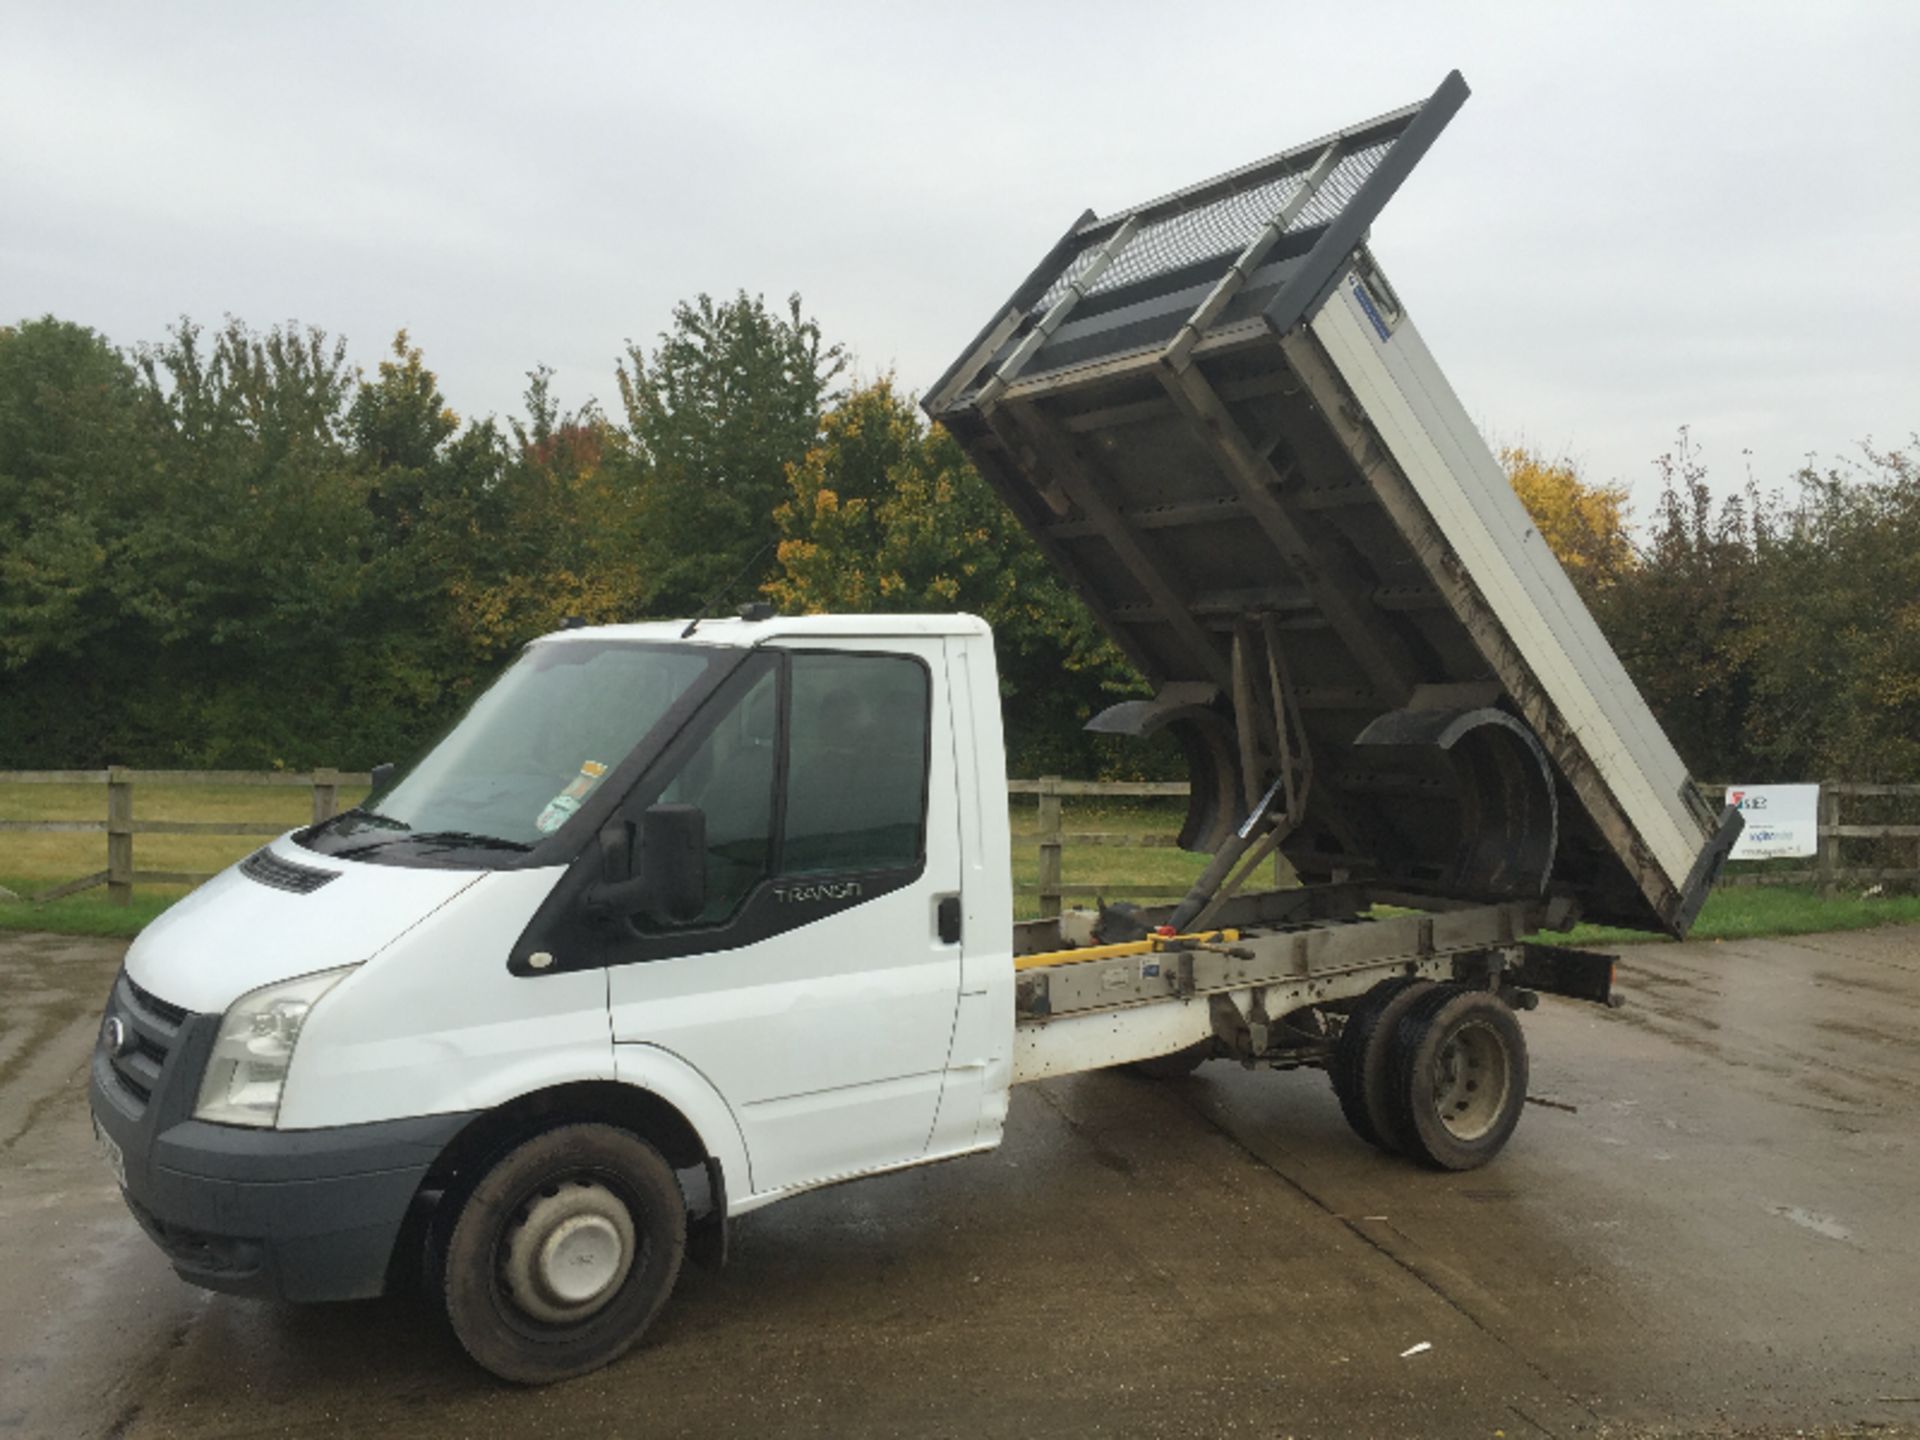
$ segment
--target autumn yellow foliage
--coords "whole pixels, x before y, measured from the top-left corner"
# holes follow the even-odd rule
[[[1525,506],[1536,528],[1578,587],[1590,596],[1610,588],[1637,564],[1637,556],[1628,533],[1628,494],[1626,486],[1593,484],[1581,479],[1574,464],[1566,458],[1550,459],[1528,446],[1507,446],[1499,454],[1513,488]]]

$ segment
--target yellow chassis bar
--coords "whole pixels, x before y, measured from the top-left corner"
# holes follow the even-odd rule
[[[1016,971],[1154,953],[1198,943],[1234,942],[1240,938],[1240,932],[1234,928],[1215,931],[1175,936],[1153,936],[1141,941],[1083,947],[1016,957],[1013,964]]]

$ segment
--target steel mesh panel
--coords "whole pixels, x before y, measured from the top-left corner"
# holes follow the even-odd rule
[[[1301,188],[1303,176],[1296,173],[1283,175],[1198,208],[1168,216],[1142,226],[1088,291],[1095,296],[1213,256],[1237,253]]]
[[[1089,298],[1207,259],[1238,254],[1298,192],[1314,157],[1303,157],[1297,169],[1254,182],[1246,188],[1143,224],[1088,289]],[[1287,230],[1291,234],[1321,228],[1337,217],[1391,148],[1393,137],[1359,148],[1340,159]],[[1099,252],[1105,240],[1097,240],[1084,247],[1053,282],[1033,311],[1043,316]]]
[[[1100,251],[1101,245],[1097,243],[1088,246],[1077,253],[1050,286],[1041,299],[1033,308],[1032,314],[1037,317],[1043,317],[1067,290],[1072,281],[1091,263]],[[1090,293],[1096,293],[1100,288],[1097,282]]]
[[[1395,141],[1388,139],[1363,147],[1343,156],[1325,178],[1313,197],[1289,227],[1289,233],[1297,233],[1330,224],[1355,197],[1364,182],[1385,158]]]

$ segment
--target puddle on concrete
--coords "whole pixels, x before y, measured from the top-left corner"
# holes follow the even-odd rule
[[[1829,1239],[1846,1243],[1852,1239],[1851,1231],[1832,1216],[1808,1210],[1802,1207],[1775,1204],[1768,1206],[1770,1212]]]

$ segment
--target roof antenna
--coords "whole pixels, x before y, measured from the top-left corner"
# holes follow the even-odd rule
[[[679,638],[689,638],[704,619],[711,618],[710,613],[714,605],[722,600],[751,570],[768,550],[775,545],[777,537],[771,537],[758,549],[737,574],[716,590],[702,603],[697,612],[682,631]]]

